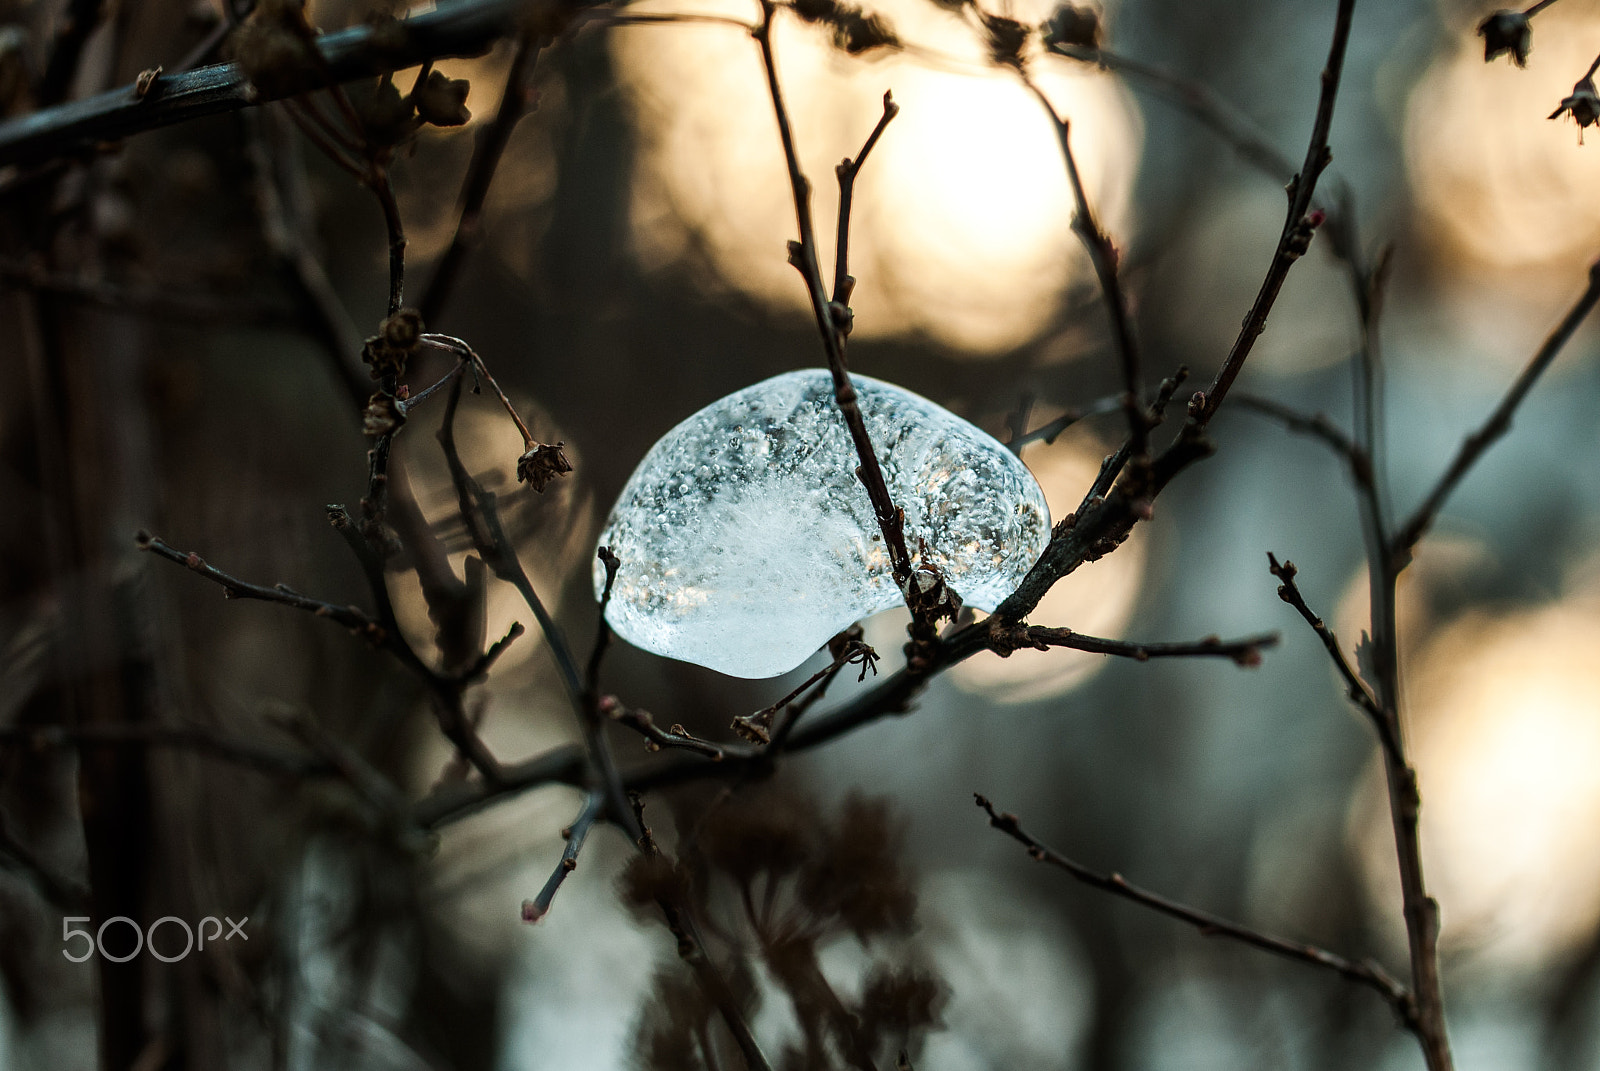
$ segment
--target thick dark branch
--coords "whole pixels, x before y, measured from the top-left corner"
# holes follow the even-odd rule
[[[141,99],[132,84],[91,98],[52,107],[0,124],[0,166],[61,155],[87,144],[117,140],[143,132],[197,118],[251,107],[271,98],[250,84],[238,66],[229,63],[160,78]],[[481,55],[514,29],[519,16],[549,20],[555,25],[585,5],[581,0],[458,0],[430,12],[377,28],[366,25],[320,36],[314,42],[323,62],[305,76],[313,88],[401,70],[437,58]]]
[[[17,872],[32,885],[41,898],[65,914],[87,909],[90,900],[90,890],[79,883],[58,875],[42,860],[13,836],[2,814],[0,814],[0,869]]]
[[[1415,1029],[1416,1013],[1412,998],[1405,986],[1372,960],[1355,961],[1315,946],[1275,937],[1172,900],[1129,883],[1118,873],[1102,874],[1064,856],[1035,839],[1022,828],[1016,815],[997,812],[990,801],[975,793],[975,801],[989,816],[990,824],[1024,846],[1031,858],[1064,871],[1077,881],[1125,899],[1195,927],[1203,937],[1222,936],[1279,956],[1331,971],[1376,991],[1388,1002],[1408,1029]]]
[[[1391,553],[1403,562],[1428,529],[1449,496],[1483,454],[1509,430],[1513,414],[1540,377],[1558,355],[1600,300],[1600,261],[1590,267],[1588,287],[1528,363],[1484,424],[1465,439],[1452,463],[1418,509],[1392,539]]]
[[[1274,554],[1268,552],[1270,572],[1280,580],[1278,597],[1297,611],[1312,629],[1323,644],[1346,686],[1348,698],[1368,716],[1379,735],[1381,743],[1392,758],[1404,764],[1400,743],[1382,706],[1348,662],[1336,636],[1323,620],[1310,609],[1295,581],[1297,570],[1292,562],[1286,561],[1280,564]]]
[[[1149,517],[1153,498],[1184,469],[1211,454],[1213,447],[1203,434],[1254,345],[1290,268],[1308,246],[1315,218],[1307,215],[1318,177],[1329,161],[1327,139],[1348,39],[1354,0],[1340,0],[1328,62],[1322,77],[1322,89],[1305,167],[1292,186],[1290,211],[1273,260],[1243,328],[1209,393],[1198,393],[1190,401],[1189,418],[1182,433],[1150,463],[1150,471],[1131,488],[1116,487],[1091,507],[1074,516],[1070,525],[1058,525],[1052,539],[1016,590],[996,608],[995,617],[1013,623],[1022,620],[1057,581],[1083,564],[1116,550],[1136,523]]]

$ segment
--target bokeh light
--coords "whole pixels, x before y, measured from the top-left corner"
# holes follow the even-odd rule
[[[1425,868],[1437,899],[1445,906],[1442,940],[1447,949],[1472,952],[1506,965],[1534,966],[1592,933],[1600,919],[1600,844],[1593,835],[1600,821],[1600,697],[1600,589],[1589,589],[1546,606],[1509,613],[1469,612],[1439,630],[1418,655],[1410,685],[1410,746],[1423,790],[1422,835]],[[1400,901],[1390,824],[1381,776],[1374,767],[1360,795],[1355,818],[1365,871],[1376,902],[1397,918]]]
[[[1525,71],[1503,59],[1486,65],[1481,39],[1462,31],[1423,76],[1410,96],[1406,119],[1405,150],[1415,202],[1430,236],[1442,247],[1439,262],[1458,272],[1479,269],[1499,270],[1506,285],[1518,282],[1509,272],[1521,273],[1521,287],[1537,287],[1542,279],[1579,276],[1600,247],[1600,203],[1592,194],[1600,180],[1600,143],[1581,148],[1579,131],[1570,120],[1546,121],[1592,61],[1600,38],[1600,16],[1588,5],[1554,5],[1534,20],[1533,51]]]
[[[918,334],[978,354],[1013,347],[1044,329],[1069,282],[1088,277],[1087,261],[1070,229],[1071,196],[1049,118],[1010,71],[992,69],[973,27],[927,0],[892,0],[872,5],[914,49],[875,58],[849,57],[830,47],[823,31],[781,15],[773,32],[778,65],[803,167],[816,188],[813,203],[825,262],[831,264],[838,195],[832,171],[842,158],[855,155],[878,117],[886,88],[903,107],[857,180],[850,246],[857,332],[866,336]],[[785,243],[796,236],[794,213],[775,121],[755,43],[735,25],[628,26],[612,31],[620,78],[633,101],[641,144],[633,198],[634,249],[646,266],[662,269],[705,261],[715,276],[701,283],[740,291],[777,309],[805,310],[805,288],[785,259]],[[1125,210],[1140,144],[1140,127],[1129,97],[1109,74],[1043,57],[1032,68],[1036,79],[1071,125],[1075,157],[1105,225],[1125,240]],[[756,4],[734,0],[646,0],[629,11],[710,13],[748,21],[757,17]],[[1041,20],[1049,13],[1044,5],[1022,4],[1016,18]]]

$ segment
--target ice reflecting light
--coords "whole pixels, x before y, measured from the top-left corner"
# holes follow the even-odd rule
[[[606,618],[620,636],[639,647],[745,678],[770,677],[795,668],[843,627],[901,602],[868,496],[854,474],[858,460],[826,370],[782,374],[719,400],[675,427],[650,450],[625,487],[599,540],[622,560]],[[903,388],[860,375],[852,377],[892,498],[905,513],[907,542],[915,562],[933,564],[967,604],[989,612],[1014,589],[1048,541],[1050,522],[1044,495],[1026,467],[983,430]],[[594,579],[597,598],[604,586],[604,569],[597,562]]]

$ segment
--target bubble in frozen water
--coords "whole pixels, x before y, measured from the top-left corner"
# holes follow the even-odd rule
[[[770,677],[793,669],[849,624],[902,601],[869,497],[854,472],[859,461],[825,369],[788,372],[725,397],[683,421],[652,447],[621,493],[598,543],[613,548],[621,562],[606,617],[617,634],[641,648],[744,678]],[[1042,491],[1025,466],[983,430],[908,390],[855,374],[859,403],[893,501],[905,513],[905,537],[915,565],[928,560],[967,604],[989,612],[1014,589],[1049,540],[1050,520]],[[597,598],[603,590],[605,571],[597,561],[593,578]]]

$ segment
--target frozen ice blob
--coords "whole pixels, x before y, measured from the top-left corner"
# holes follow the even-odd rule
[[[743,678],[771,677],[795,668],[842,628],[902,601],[868,495],[855,474],[858,458],[825,369],[782,374],[718,400],[673,428],[649,451],[624,488],[598,541],[621,559],[606,617],[617,634],[640,648]],[[1042,490],[1024,464],[984,431],[926,399],[886,382],[854,374],[860,407],[893,501],[905,514],[905,536],[915,564],[930,563],[969,606],[989,611],[1014,590],[1049,539],[1050,521]],[[597,559],[593,578],[597,599],[604,588],[605,569]]]

